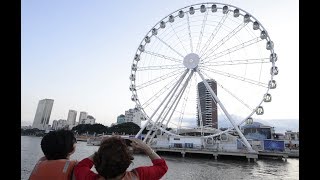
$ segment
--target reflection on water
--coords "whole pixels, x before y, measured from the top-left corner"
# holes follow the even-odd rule
[[[229,158],[214,160],[214,158],[194,157],[188,157],[182,158],[181,156],[173,155],[161,155],[167,162],[169,168],[168,171],[163,179],[170,180],[177,180],[181,179],[186,180],[204,179],[205,180],[212,179],[223,180],[234,179],[253,180],[259,179],[270,180],[278,179],[285,180],[299,180],[299,159],[293,159],[289,158],[287,162],[280,160],[259,159],[256,163],[249,163],[245,160],[237,160]],[[33,168],[37,161],[43,154],[40,147],[41,138],[37,137],[21,136],[21,179],[27,180]],[[98,148],[98,146],[87,146],[85,142],[77,142],[76,152],[71,157],[71,159],[81,160],[95,152]],[[128,169],[131,169],[140,166],[150,165],[152,164],[149,158],[143,155],[135,155],[135,159]]]

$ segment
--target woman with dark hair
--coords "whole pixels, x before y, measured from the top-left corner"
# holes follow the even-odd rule
[[[136,150],[140,150],[144,152],[151,160],[153,164],[152,166],[146,166],[135,168],[130,171],[126,171],[129,166],[134,158],[133,157],[124,139],[119,136],[114,136],[108,138],[102,142],[97,152],[87,158],[84,159],[77,164],[74,169],[74,173],[77,180],[94,180],[98,179],[117,180],[134,180],[132,179],[141,180],[158,180],[167,172],[168,168],[164,159],[163,159],[156,153],[145,143],[139,139],[131,139],[131,146]],[[91,169],[94,164],[96,170],[98,174],[94,173]]]
[[[73,169],[77,161],[69,160],[71,155],[75,152],[76,139],[72,131],[66,130],[59,130],[55,131],[51,131],[42,138],[41,143],[41,148],[45,156],[39,159],[32,172],[30,176],[29,180],[44,180],[42,179],[51,180],[67,180],[74,179],[73,173]]]

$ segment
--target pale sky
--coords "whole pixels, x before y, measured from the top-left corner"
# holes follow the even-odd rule
[[[177,1],[163,0],[142,0],[138,1],[122,0],[113,1],[109,0],[77,0],[61,1],[23,0],[21,10],[21,122],[32,124],[39,100],[47,98],[54,99],[54,103],[49,124],[58,119],[67,119],[69,109],[78,111],[77,122],[80,111],[84,111],[96,118],[96,122],[109,126],[116,121],[117,116],[134,107],[135,103],[131,101],[130,83],[129,76],[131,72],[132,61],[138,46],[148,31],[160,20],[171,13],[181,8],[206,1],[192,0]],[[278,56],[277,64],[280,73],[275,77],[278,86],[272,93],[272,102],[264,106],[265,113],[261,119],[293,119],[298,121],[299,117],[299,0],[271,0],[267,1],[247,0],[226,0],[217,2],[224,3],[236,6],[252,14],[268,31],[269,35],[274,43],[274,49]]]

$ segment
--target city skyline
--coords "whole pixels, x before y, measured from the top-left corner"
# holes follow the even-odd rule
[[[192,1],[176,2],[166,1],[150,3],[150,1],[142,1],[138,3],[127,1],[118,1],[114,3],[102,2],[89,3],[84,1],[69,2],[57,1],[51,2],[31,1],[22,1],[22,17],[21,48],[22,88],[21,121],[32,123],[38,101],[45,98],[55,99],[49,124],[55,119],[66,119],[69,109],[90,112],[96,118],[96,122],[109,126],[116,121],[118,116],[136,105],[130,100],[131,96],[129,76],[133,58],[138,45],[148,30],[161,19],[172,12],[186,6],[203,2],[204,1]],[[234,0],[221,2],[239,7],[251,13],[265,26],[275,44],[275,49],[279,57],[277,64],[280,70],[277,80],[278,86],[272,93],[273,97],[272,102],[266,106],[262,119],[292,119],[297,121],[299,117],[299,106],[298,35],[299,30],[298,25],[298,1],[271,1],[275,6],[271,8],[266,8],[264,3],[236,1]],[[137,13],[129,13],[131,9]]]

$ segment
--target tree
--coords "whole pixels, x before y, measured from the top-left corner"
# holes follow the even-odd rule
[[[92,135],[95,134],[99,134],[106,133],[108,128],[108,127],[105,126],[101,124],[80,124],[72,128],[72,131],[76,131],[79,135],[87,133]]]
[[[108,133],[112,133],[125,134],[129,134],[134,135],[138,133],[140,129],[140,127],[136,124],[132,122],[126,122],[128,123],[124,123],[113,126],[109,128],[108,129]]]

